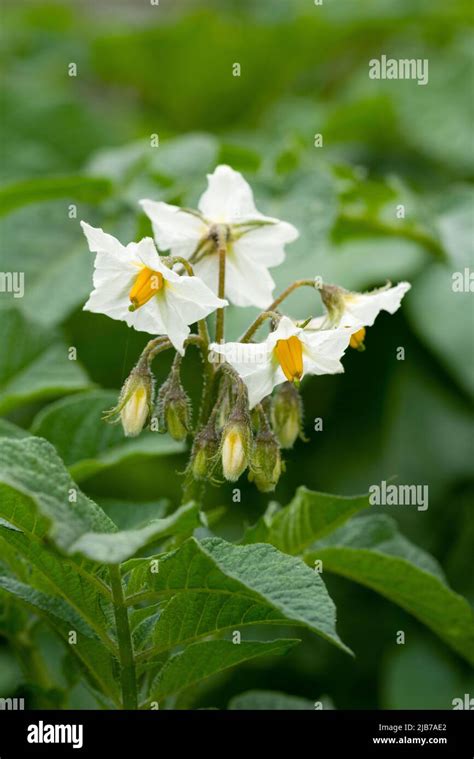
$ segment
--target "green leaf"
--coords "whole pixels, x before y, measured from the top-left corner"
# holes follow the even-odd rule
[[[154,630],[153,645],[143,656],[150,657],[174,647],[220,631],[247,625],[293,623],[310,629],[344,650],[349,651],[339,638],[335,628],[335,608],[318,573],[311,570],[299,559],[283,554],[273,547],[265,544],[235,546],[218,538],[206,538],[200,542],[191,538],[176,551],[159,558],[159,572],[151,571],[150,559],[135,562],[128,587],[129,595],[135,592],[137,600],[143,595],[154,600],[170,598]]]
[[[15,424],[5,419],[0,418],[0,437],[22,438],[28,436],[28,432]]]
[[[48,535],[59,548],[66,553],[75,554],[75,542],[86,533],[95,532],[115,532],[116,527],[100,508],[84,495],[76,486],[53,447],[45,440],[33,436],[18,440],[0,438],[0,478],[5,496],[1,505],[3,517],[9,521],[20,520],[24,524],[33,526],[36,520],[40,520],[40,525],[36,529]]]
[[[109,181],[98,177],[73,175],[69,176],[41,178],[30,179],[10,184],[0,188],[0,216],[8,213],[17,208],[31,203],[42,202],[58,198],[66,198],[71,203],[76,201],[95,202],[104,198],[111,193],[111,185]]]
[[[345,497],[314,492],[301,485],[297,490],[294,498],[287,506],[273,513],[263,516],[257,525],[250,529],[244,538],[244,543],[263,542],[270,543],[285,553],[293,555],[299,554],[316,540],[323,537],[337,528],[355,514],[369,506],[368,496]]]
[[[228,704],[228,710],[245,710],[249,711],[262,710],[268,711],[275,710],[315,710],[315,705],[314,701],[296,696],[274,691],[258,690],[250,690],[233,697]],[[324,708],[334,708],[331,706],[325,706],[329,701],[321,699]]]
[[[141,548],[171,534],[189,534],[193,529],[201,524],[198,505],[193,503],[185,505],[168,517],[158,519],[139,529],[118,531],[116,526],[96,504],[85,496],[76,486],[53,447],[45,440],[33,436],[19,440],[0,438],[0,483],[4,483],[0,489],[4,494],[0,515],[22,529],[41,535],[48,535],[60,550],[72,556],[78,554],[91,560],[103,563],[118,563],[131,557]]]
[[[0,354],[0,411],[4,413],[20,405],[43,399],[75,392],[84,389],[91,384],[79,363],[68,359],[67,347],[62,341],[54,339],[54,335],[33,323],[28,322],[16,309],[1,310],[2,328],[2,350]]]
[[[117,564],[127,560],[141,549],[171,535],[185,535],[190,534],[198,527],[203,525],[200,516],[199,505],[194,501],[182,506],[169,516],[161,519],[152,520],[148,525],[138,529],[132,529],[116,532],[112,534],[98,533],[86,533],[78,538],[74,546],[74,551],[92,560],[110,564]]]
[[[46,621],[66,644],[68,652],[76,656],[85,675],[92,685],[110,698],[117,706],[120,702],[116,677],[117,663],[114,657],[110,655],[79,615],[75,615],[66,603],[54,597],[49,596],[13,579],[0,575],[0,587],[18,599]],[[69,645],[69,634],[71,630],[78,632],[76,645]]]
[[[109,467],[116,465],[134,456],[152,456],[174,454],[184,450],[184,445],[173,440],[167,435],[145,430],[138,438],[126,439],[120,425],[107,423],[102,418],[103,412],[116,405],[118,393],[107,391],[92,391],[61,400],[48,406],[39,413],[32,424],[32,433],[50,441],[68,466],[72,475],[78,482]]]
[[[324,571],[334,572],[367,586],[387,597],[412,614],[430,628],[455,650],[470,661],[474,663],[474,615],[469,603],[446,585],[443,574],[433,558],[412,544],[398,533],[395,520],[379,515],[370,517],[361,517],[352,521],[312,548],[304,557],[309,565],[318,559],[322,560]]]
[[[161,670],[153,686],[149,701],[158,701],[165,697],[179,692],[211,676],[219,673],[244,662],[263,656],[276,655],[285,655],[300,641],[290,640],[277,640],[269,642],[242,642],[238,645],[226,640],[214,641],[207,641],[191,645],[182,652],[171,657]]]
[[[20,507],[13,515],[16,524],[10,523],[0,517],[0,543],[3,552],[5,543],[24,559],[29,584],[38,590],[61,598],[80,615],[109,648],[112,644],[107,629],[113,627],[113,616],[110,593],[100,573],[89,563],[83,562],[79,563],[59,555],[49,547],[41,530],[41,520],[36,521],[25,533],[20,529],[22,509]],[[18,575],[18,565],[6,560],[14,572]]]
[[[89,638],[94,638],[95,634],[91,629],[84,621],[81,616],[73,611],[69,605],[61,599],[48,595],[14,579],[6,576],[0,576],[0,588],[19,598],[35,610],[39,611],[44,614],[49,618],[55,619],[67,624],[72,629]]]

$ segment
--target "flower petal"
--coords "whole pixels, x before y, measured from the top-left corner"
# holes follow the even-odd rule
[[[224,307],[228,305],[228,300],[218,298],[200,278],[195,276],[190,277],[182,275],[179,280],[168,285],[165,290],[165,297],[169,300],[173,299],[175,306],[183,320],[188,324],[192,324],[198,320],[204,318],[218,308]]]
[[[211,344],[210,350],[223,356],[228,363],[239,373],[245,383],[248,390],[250,408],[252,408],[264,398],[272,392],[274,386],[285,380],[284,376],[277,371],[271,359],[266,341],[257,344],[239,343]]]
[[[247,255],[242,253],[238,255],[231,248],[226,259],[226,270],[225,293],[230,302],[238,306],[255,306],[263,309],[268,307],[272,301],[272,294],[275,286],[275,282],[266,268],[256,263]]]
[[[208,187],[201,197],[198,206],[199,210],[211,221],[217,223],[237,223],[251,218],[256,219],[259,215],[255,206],[252,191],[249,185],[240,173],[235,171],[227,165],[219,165],[212,174],[207,175]]]
[[[344,302],[345,308],[343,316],[340,323],[343,326],[364,326],[368,327],[372,326],[379,313],[384,310],[392,314],[400,307],[401,301],[406,292],[410,289],[411,285],[407,282],[402,282],[395,286],[387,288],[383,288],[367,293],[350,293],[344,296]]]
[[[340,373],[344,371],[344,368],[340,361],[349,344],[350,339],[352,332],[352,328],[338,328],[318,331],[310,331],[302,330],[299,337],[303,344],[303,357],[304,373],[319,375]]]
[[[189,327],[186,323],[173,299],[168,297],[165,290],[164,296],[154,298],[155,306],[159,311],[164,327],[164,334],[166,334],[177,351],[184,356],[184,341],[190,333]]]
[[[167,329],[162,318],[161,311],[158,302],[161,296],[157,295],[141,307],[131,313],[127,308],[127,313],[125,320],[129,326],[140,332],[146,332],[152,335],[167,335]]]
[[[169,250],[173,255],[189,258],[195,250],[200,240],[207,233],[208,228],[198,217],[184,211],[177,206],[145,199],[140,201],[140,204],[152,223],[154,235],[159,249],[165,251]]]
[[[299,234],[298,230],[292,225],[288,223],[279,221],[275,219],[271,224],[260,227],[257,227],[247,232],[241,237],[235,241],[234,248],[236,255],[241,253],[252,259],[258,264],[271,267],[281,264],[285,258],[285,252],[284,247],[286,243],[290,243],[298,238]]]

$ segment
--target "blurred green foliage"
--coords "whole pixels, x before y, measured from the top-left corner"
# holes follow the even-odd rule
[[[203,190],[206,172],[222,161],[243,172],[254,188],[259,209],[295,223],[302,236],[288,251],[286,263],[274,272],[278,287],[297,277],[316,274],[350,288],[370,288],[390,278],[412,280],[413,288],[396,317],[382,316],[368,334],[366,353],[347,355],[345,375],[312,379],[303,389],[309,441],[287,454],[287,470],[274,497],[287,504],[299,483],[321,491],[349,494],[367,491],[370,484],[396,475],[398,482],[430,485],[430,508],[423,514],[407,507],[388,507],[409,537],[438,557],[453,588],[474,601],[471,561],[474,542],[472,405],[474,364],[472,293],[452,293],[452,273],[473,266],[472,5],[469,1],[421,0],[324,0],[322,7],[304,0],[160,2],[159,7],[141,3],[5,4],[1,61],[6,70],[2,122],[2,271],[25,271],[25,299],[0,294],[0,307],[17,308],[33,327],[25,328],[24,361],[16,370],[7,360],[1,389],[57,341],[77,347],[81,365],[96,385],[117,389],[135,361],[146,337],[104,317],[80,311],[90,288],[92,261],[77,223],[82,217],[128,241],[151,230],[135,204],[143,196],[191,205]],[[225,706],[236,693],[273,689],[313,700],[325,692],[338,708],[450,708],[452,699],[469,690],[467,666],[412,618],[372,592],[330,576],[327,586],[338,607],[340,635],[358,655],[354,662],[309,636],[291,655],[267,668],[249,664],[201,695],[202,705]],[[123,501],[179,500],[184,456],[156,459],[149,450],[145,456],[123,457],[81,483],[85,492],[114,509]],[[216,529],[232,539],[262,514],[268,499],[242,481],[242,503],[233,505],[229,486],[209,491],[209,505],[227,505],[226,519]],[[413,81],[373,81],[368,78],[368,60],[381,55],[429,59],[429,85],[420,87]],[[9,420],[27,429],[47,396],[40,388],[24,406],[10,411]],[[6,647],[2,648],[2,692],[22,685],[20,675]],[[318,306],[311,295],[298,293],[287,304],[292,316],[316,315]],[[255,313],[250,309],[229,314],[230,333],[235,337]],[[196,393],[197,358],[192,358],[183,376],[191,394]],[[58,655],[48,637],[42,641],[52,671]],[[49,673],[41,673],[44,688],[54,703]],[[395,646],[396,630],[406,631],[406,646]],[[315,417],[324,419],[324,433],[312,432]],[[80,367],[72,390],[85,388]],[[79,685],[73,703],[88,705]],[[407,218],[396,220],[395,209],[403,202]],[[166,358],[157,367],[158,379],[166,378]],[[150,149],[150,134],[159,134],[160,148]],[[405,347],[405,361],[395,360],[397,346]],[[241,77],[231,76],[234,62],[241,64]],[[317,133],[323,134],[323,149],[313,145]],[[70,63],[77,65],[77,77],[67,75]],[[1,312],[2,333],[11,316]],[[77,204],[77,218],[70,218],[69,207]]]

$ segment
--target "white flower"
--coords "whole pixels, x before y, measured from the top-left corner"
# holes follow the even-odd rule
[[[390,285],[365,293],[350,292],[338,287],[327,286],[322,288],[322,296],[328,310],[326,314],[311,320],[308,325],[308,329],[316,329],[339,326],[352,328],[371,327],[378,315],[383,309],[393,315],[400,306],[402,298],[411,287],[409,282],[401,282],[392,288]]]
[[[213,290],[217,290],[219,265],[216,234],[226,233],[227,244],[225,296],[237,306],[256,306],[264,309],[270,305],[275,284],[267,268],[279,265],[285,258],[284,245],[298,238],[298,231],[290,224],[261,214],[256,209],[251,188],[240,173],[225,165],[220,165],[208,177],[208,187],[198,203],[199,215],[169,204],[147,200],[140,201],[145,212],[151,220],[157,245],[161,250],[170,250],[170,254],[190,259],[195,254],[192,262],[196,272]]]
[[[272,392],[274,387],[288,380],[298,385],[300,380],[307,374],[319,375],[340,373],[344,371],[340,360],[349,343],[352,330],[343,328],[308,332],[294,323],[285,315],[280,321],[276,330],[270,333],[264,342],[256,344],[248,343],[235,343],[213,344],[209,347],[213,352],[222,355],[241,376],[248,389],[250,409]]]
[[[81,221],[90,249],[96,253],[93,278],[94,288],[83,310],[106,314],[114,319],[122,320],[139,331],[147,332],[153,335],[167,335],[173,345],[180,353],[184,353],[183,343],[190,332],[189,325],[206,316],[216,309],[227,305],[227,301],[217,298],[201,279],[195,276],[181,276],[164,264],[157,252],[153,240],[149,238],[124,246],[112,236]]]

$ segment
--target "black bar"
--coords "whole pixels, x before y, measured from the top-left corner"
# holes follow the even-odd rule
[[[15,759],[32,756],[62,757],[67,756],[94,756],[105,749],[108,756],[131,756],[145,752],[155,754],[176,749],[181,754],[187,748],[211,756],[225,753],[227,748],[253,754],[261,747],[267,757],[272,750],[282,750],[287,740],[292,744],[292,756],[300,753],[324,759],[337,751],[337,756],[438,757],[452,757],[456,759],[470,759],[474,756],[473,715],[471,711],[345,711],[341,710],[303,711],[232,711],[198,710],[194,711],[0,711],[0,759]],[[45,742],[51,736],[58,740],[69,739],[70,744]],[[44,739],[42,743],[28,742],[28,737]]]

